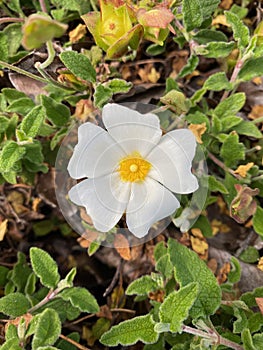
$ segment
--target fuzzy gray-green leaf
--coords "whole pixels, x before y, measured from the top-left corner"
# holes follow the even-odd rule
[[[64,290],[60,293],[58,295],[59,298],[61,298],[66,301],[70,301],[71,304],[75,307],[79,309],[80,311],[90,313],[95,313],[99,311],[99,307],[95,298],[87,289],[79,287],[71,287],[73,288],[68,288]]]
[[[61,332],[61,322],[59,318],[58,314],[55,310],[47,308],[39,316],[37,320],[37,324],[35,330],[35,331],[32,342],[32,350],[38,350],[40,346],[44,346],[53,345],[58,338]]]
[[[236,93],[227,98],[220,103],[218,105],[215,109],[214,111],[215,115],[221,118],[227,117],[227,116],[231,115],[235,115],[244,106],[246,99],[246,95],[243,93]]]
[[[40,128],[43,123],[45,117],[45,113],[42,107],[43,106],[36,106],[25,116],[20,126],[20,129],[24,132],[27,137],[34,137],[37,135]]]
[[[198,283],[194,282],[179,289],[179,291],[175,291],[169,294],[162,304],[159,311],[160,320],[162,323],[166,323],[170,324],[170,332],[180,332],[183,321],[189,316],[189,312],[197,297],[198,293]]]
[[[48,96],[42,95],[41,97],[42,105],[43,105],[46,112],[46,115],[49,120],[56,126],[60,127],[65,125],[69,119],[71,114],[69,108],[61,103],[57,103],[55,100]]]
[[[219,306],[221,301],[221,291],[216,279],[211,271],[206,265],[198,256],[197,254],[184,246],[180,244],[173,239],[169,239],[168,244],[168,249],[170,256],[170,258],[175,270],[175,278],[179,283],[182,288],[192,282],[197,282],[199,285],[199,292],[198,297],[195,302],[190,311],[190,316],[196,318],[213,314]]]
[[[30,258],[33,270],[34,270],[35,274],[39,277],[42,284],[47,287],[51,288],[55,288],[57,285],[59,281],[60,277],[58,272],[58,268],[56,263],[47,252],[38,248],[34,247],[30,249]]]
[[[227,11],[225,11],[226,20],[230,25],[233,31],[234,39],[238,42],[238,46],[239,48],[243,48],[247,46],[249,42],[249,30],[247,26],[241,21],[237,15],[231,12]]]
[[[11,142],[6,143],[0,153],[0,172],[7,173],[13,170],[15,166],[16,163],[21,159],[25,152],[25,148],[19,145],[15,142],[13,141],[9,141]]]
[[[5,296],[0,299],[0,312],[4,314],[9,316],[16,317],[20,316],[26,313],[30,306],[30,304],[28,300],[22,293],[17,292],[15,293],[11,293]]]
[[[220,151],[220,156],[224,159],[225,165],[229,167],[233,167],[236,166],[239,160],[244,160],[245,158],[245,148],[244,144],[239,142],[239,138],[237,132],[233,132],[228,135],[223,143],[223,144]]]
[[[205,82],[203,87],[207,89],[207,90],[218,91],[226,90],[230,90],[232,86],[227,77],[225,72],[219,72],[210,76]]]
[[[101,343],[108,346],[117,346],[118,344],[125,345],[130,345],[134,344],[139,341],[141,341],[146,344],[151,344],[155,343],[158,339],[158,334],[154,330],[155,323],[152,318],[151,314],[147,314],[149,315],[136,317],[127,321],[122,322],[117,325],[112,327],[108,332],[104,333],[100,340]]]
[[[143,276],[142,276],[131,283],[128,287],[126,291],[126,295],[134,295],[132,294],[141,295],[145,295],[149,293],[150,292],[157,290],[159,287],[158,283],[151,278],[151,276],[147,275]]]
[[[68,69],[77,77],[90,82],[94,83],[96,80],[96,72],[91,63],[89,59],[84,55],[75,51],[64,51],[59,56],[61,60]]]

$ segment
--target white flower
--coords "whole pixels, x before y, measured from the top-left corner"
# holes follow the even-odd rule
[[[143,115],[138,112],[117,104],[107,104],[102,111],[103,122],[108,131],[89,122],[81,125],[78,130],[78,142],[68,166],[69,175],[75,179],[87,178],[70,189],[69,194],[70,200],[76,204],[85,207],[88,215],[92,218],[94,226],[98,231],[107,232],[116,225],[125,212],[128,229],[139,238],[147,234],[152,224],[172,214],[180,207],[180,203],[172,192],[183,194],[194,192],[198,187],[197,179],[191,172],[192,161],[195,153],[196,143],[195,138],[191,131],[184,129],[174,130],[162,136],[158,117],[151,113]]]

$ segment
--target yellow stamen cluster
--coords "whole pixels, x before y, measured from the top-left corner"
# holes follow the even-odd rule
[[[127,182],[143,181],[147,175],[151,167],[151,165],[147,160],[143,159],[141,155],[137,152],[134,153],[120,160],[118,170],[120,174],[121,180]]]

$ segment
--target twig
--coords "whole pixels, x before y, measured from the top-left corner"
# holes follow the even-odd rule
[[[118,279],[122,266],[123,263],[122,260],[121,260],[116,270],[115,275],[114,275],[112,280],[110,284],[105,291],[103,295],[103,297],[105,297],[110,294],[114,287]]]
[[[45,0],[39,0],[39,2],[42,12],[48,13],[47,12],[47,8],[46,7]]]
[[[78,349],[83,350],[92,350],[88,348],[83,346],[71,339],[61,334],[60,335],[59,337],[64,340],[70,343],[78,348]]]
[[[47,84],[47,83],[46,79],[43,78],[29,72],[12,65],[0,60],[0,65],[18,73],[24,75],[28,76],[28,77],[33,79]]]
[[[13,22],[24,22],[24,19],[23,18],[9,17],[3,17],[1,18],[0,19],[0,24],[4,23]]]
[[[213,153],[208,152],[208,157],[216,164],[225,171],[230,173],[232,175],[239,180],[240,180],[240,176],[234,172],[235,171],[229,168],[221,161],[212,154]]]
[[[239,60],[238,60],[233,71],[232,75],[230,79],[230,83],[234,83],[236,80],[240,70],[242,67],[244,63],[245,62],[241,59]],[[221,98],[220,102],[221,102],[227,98],[229,94],[229,91],[225,91]]]
[[[87,319],[91,318],[95,316],[95,314],[90,314],[88,315],[87,315],[83,317],[72,322],[70,323],[73,325],[75,325],[81,322],[86,320]]]
[[[133,314],[137,313],[136,312],[136,311],[128,309],[120,308],[114,308],[109,310],[112,312],[123,312]]]
[[[183,325],[181,330],[187,333],[199,336],[203,338],[210,339],[216,345],[224,345],[228,347],[229,348],[236,350],[244,350],[244,348],[240,345],[225,338],[224,338],[216,332],[214,330],[210,329],[209,332],[208,332],[194,328],[187,326]]]

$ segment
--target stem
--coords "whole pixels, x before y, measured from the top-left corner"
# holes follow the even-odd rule
[[[221,161],[212,154],[213,153],[208,152],[208,157],[216,164],[225,171],[230,173],[232,175],[238,179],[240,179],[240,176],[237,174],[235,174],[234,170],[233,170],[229,168]]]
[[[92,350],[88,348],[83,346],[71,339],[61,334],[60,335],[59,337],[64,340],[68,342],[69,343],[70,343],[76,347],[81,350]]]
[[[235,350],[244,350],[244,348],[240,345],[232,341],[222,337],[222,336],[219,335],[218,344],[227,346],[228,347]]]
[[[63,88],[63,89],[72,91],[74,89],[69,87],[68,87],[56,81],[52,78],[41,68],[41,64],[40,62],[36,62],[35,65],[35,67],[41,75],[45,78],[45,82],[48,83],[50,83],[58,87]],[[1,65],[1,60],[0,63]],[[42,77],[41,79],[43,79]]]
[[[46,44],[48,52],[48,56],[46,60],[42,63],[41,63],[39,67],[42,69],[44,69],[48,67],[53,61],[55,57],[55,53],[56,54],[51,40],[48,40]]]
[[[26,71],[18,67],[12,65],[0,60],[0,65],[10,69],[11,70],[16,72],[20,74],[28,76],[28,77],[41,82],[46,83],[47,83],[46,79],[40,77],[36,75]]]
[[[253,181],[263,180],[263,175],[259,175],[261,176],[254,177],[250,180]]]
[[[231,77],[230,79],[230,83],[234,83],[235,82],[240,70],[242,67],[244,63],[245,62],[241,59],[239,59],[236,64]],[[229,94],[229,91],[225,91],[220,101],[221,102],[227,98]]]
[[[99,12],[95,3],[94,0],[90,0],[90,4],[93,10],[93,11],[98,12]]]
[[[47,12],[47,8],[46,7],[45,0],[39,0],[39,2],[42,12],[48,13]]]
[[[236,350],[244,350],[244,348],[240,345],[236,343],[221,336],[213,330],[211,329],[209,333],[198,329],[183,325],[182,327],[182,331],[183,331],[190,334],[202,337],[202,338],[211,339],[212,342],[216,345],[224,345],[228,347],[229,348]]]
[[[4,23],[13,22],[24,22],[24,19],[23,18],[9,17],[3,17],[1,18],[0,19],[0,24]]]
[[[32,313],[31,314],[46,304],[56,296],[61,290],[61,288],[58,288],[53,291],[52,288],[43,300],[42,300],[37,304],[28,310],[28,313]]]

